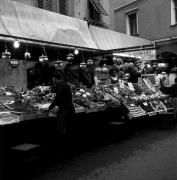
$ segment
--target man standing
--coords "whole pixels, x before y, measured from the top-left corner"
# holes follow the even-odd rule
[[[54,91],[56,94],[55,98],[49,107],[49,111],[55,107],[56,106],[60,107],[59,108],[57,115],[58,115],[57,126],[57,132],[60,134],[70,134],[72,127],[73,122],[72,121],[74,117],[75,113],[75,110],[72,101],[72,94],[70,85],[66,82],[64,80],[61,74],[55,74],[57,75],[53,76],[52,80],[54,84]]]

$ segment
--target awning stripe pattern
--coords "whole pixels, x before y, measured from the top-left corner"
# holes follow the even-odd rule
[[[102,14],[106,16],[108,16],[108,14],[104,8],[103,7],[99,0],[90,0],[96,11],[97,11]]]
[[[42,41],[49,42],[71,46],[76,46],[86,48],[97,49],[96,45],[92,39],[88,29],[88,26],[86,21],[81,20],[67,16],[48,11],[19,3],[13,1],[7,0],[1,0],[0,7],[0,34],[5,35],[20,37]]]

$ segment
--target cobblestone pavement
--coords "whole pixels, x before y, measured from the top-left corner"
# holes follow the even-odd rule
[[[103,140],[100,136],[97,140],[98,144],[94,143],[93,147],[84,150],[76,155],[60,163],[53,165],[46,169],[46,171],[32,178],[32,180],[177,180],[177,128],[175,124],[174,126],[170,128],[157,127],[146,128],[135,130],[130,134],[126,135],[125,134],[123,138],[119,138],[120,134],[116,136],[116,128],[111,129],[112,134],[105,138],[103,135]],[[90,143],[93,141],[90,139]]]

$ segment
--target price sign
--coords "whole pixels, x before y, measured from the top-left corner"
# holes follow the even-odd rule
[[[132,83],[128,83],[128,86],[130,90],[134,91],[135,90]]]
[[[115,87],[113,88],[115,93],[118,94],[119,92],[119,91],[117,87]]]
[[[144,106],[148,106],[147,102],[143,102],[143,104]]]
[[[124,82],[120,80],[120,88],[124,88]]]

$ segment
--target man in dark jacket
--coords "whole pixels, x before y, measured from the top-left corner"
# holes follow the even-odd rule
[[[160,89],[163,93],[168,94],[169,94],[172,99],[172,105],[174,113],[175,118],[177,118],[177,78],[175,78],[175,84],[173,84],[173,85],[169,87],[165,87],[163,83],[163,81],[166,79],[164,79],[160,81],[161,83],[161,87]]]
[[[69,134],[71,131],[73,122],[72,121],[74,117],[75,111],[72,101],[72,94],[70,85],[64,81],[61,74],[55,74],[57,75],[53,76],[52,80],[54,84],[54,92],[56,93],[56,97],[55,98],[49,107],[49,111],[55,107],[56,106],[60,107],[59,108],[58,112],[57,131],[60,134]]]

